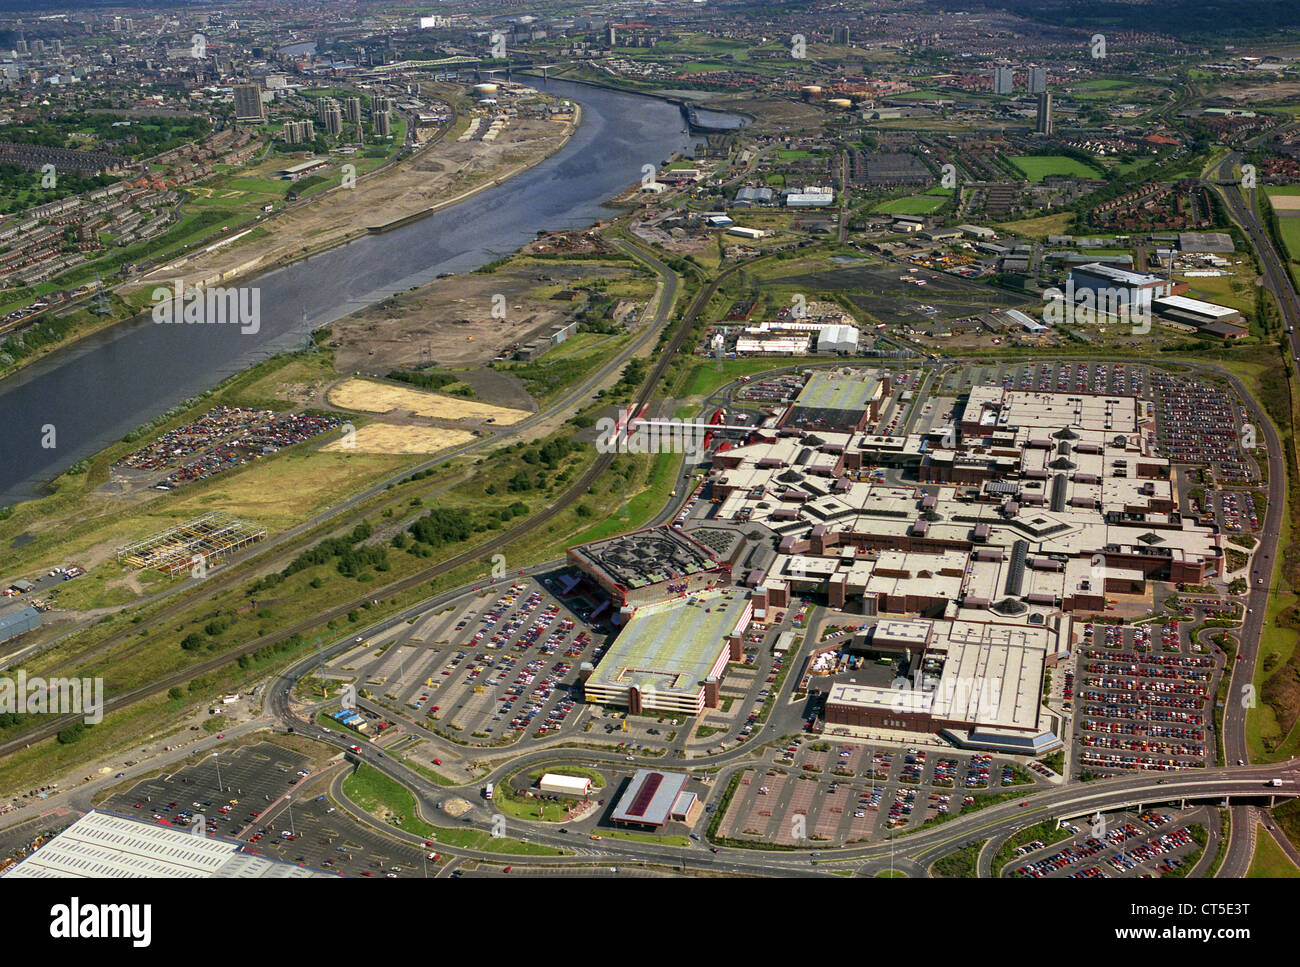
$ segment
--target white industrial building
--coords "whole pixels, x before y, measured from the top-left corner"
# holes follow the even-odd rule
[[[808,355],[810,351],[811,337],[807,335],[766,337],[742,336],[737,339],[735,350],[739,355]]]
[[[860,333],[856,327],[845,325],[830,325],[819,330],[817,348],[819,352],[829,352],[850,354],[857,352]]]
[[[1158,312],[1176,316],[1181,314],[1187,316],[1189,321],[1202,325],[1217,322],[1240,324],[1245,319],[1237,309],[1182,296],[1167,296],[1153,301],[1153,308]]]
[[[834,194],[831,189],[819,187],[811,187],[803,191],[791,191],[785,195],[787,207],[823,207],[831,205],[834,200]]]
[[[816,320],[784,319],[773,322],[765,322],[745,328],[744,333],[737,343],[737,352],[743,352],[741,341],[748,345],[780,339],[788,342],[802,337],[802,345],[805,352],[811,340],[802,334],[816,335],[816,352],[821,353],[855,354],[858,350],[861,330],[850,324]],[[761,350],[769,353],[775,350]]]
[[[592,783],[591,778],[550,773],[545,773],[539,781],[539,790],[544,794],[584,797],[590,793]]]
[[[1005,317],[1010,319],[1032,334],[1040,334],[1048,330],[1049,327],[1039,322],[1020,310],[1010,309],[1002,313]]]
[[[243,843],[218,837],[195,835],[188,829],[160,825],[130,817],[93,809],[4,873],[5,878],[244,878],[306,878],[331,875],[308,867],[269,858],[249,851]]]
[[[1075,292],[1120,293],[1128,306],[1150,306],[1153,300],[1171,295],[1172,284],[1169,280],[1150,274],[1135,272],[1100,263],[1094,262],[1080,265],[1071,269],[1069,280]]]

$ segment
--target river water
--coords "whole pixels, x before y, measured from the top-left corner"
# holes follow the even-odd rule
[[[398,292],[428,282],[440,274],[467,272],[516,250],[542,230],[580,229],[614,214],[602,204],[641,179],[642,165],[660,163],[673,152],[693,150],[678,107],[662,100],[560,81],[535,81],[540,87],[581,103],[584,118],[578,131],[559,153],[502,184],[443,211],[384,234],[366,237],[245,282],[260,288],[260,330],[245,334],[239,326],[160,325],[146,319],[123,323],[48,357],[0,383],[0,506],[36,496],[42,483],[175,405],[269,355],[304,345],[310,330]]]

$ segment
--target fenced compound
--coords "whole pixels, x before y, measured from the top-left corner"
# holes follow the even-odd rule
[[[209,568],[221,559],[241,549],[266,538],[268,530],[263,526],[219,512],[212,512],[116,549],[118,563],[139,569],[151,569],[174,575],[180,572]]]

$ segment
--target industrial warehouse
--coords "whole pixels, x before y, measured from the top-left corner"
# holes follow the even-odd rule
[[[192,831],[93,809],[48,842],[6,871],[5,878],[226,878],[308,878],[332,875],[302,865],[268,858],[253,851],[239,841],[222,837],[193,835]]]

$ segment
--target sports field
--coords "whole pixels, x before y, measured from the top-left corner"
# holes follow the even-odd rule
[[[1099,171],[1071,157],[1047,155],[1049,156],[1013,156],[1008,159],[1033,183],[1041,182],[1048,175],[1057,175],[1090,178],[1100,177]]]
[[[947,195],[927,194],[892,199],[877,206],[872,210],[877,213],[892,214],[908,214],[915,215],[928,214],[936,211],[944,205],[948,199]]]

